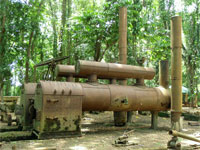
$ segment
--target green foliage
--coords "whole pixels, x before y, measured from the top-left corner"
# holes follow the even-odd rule
[[[153,66],[157,71],[156,77],[151,81],[145,82],[149,86],[153,86],[158,85],[158,62],[161,60],[170,60],[171,53],[170,44],[170,18],[176,14],[174,0],[144,0],[95,0],[91,1],[85,0],[73,0],[75,1],[66,0],[66,10],[63,12],[63,0],[33,0],[25,1],[1,0],[0,9],[0,83],[5,85],[4,90],[10,87],[12,92],[8,94],[14,95],[19,94],[19,88],[14,85],[18,81],[23,85],[26,70],[25,67],[28,61],[29,81],[33,81],[34,65],[42,61],[65,54],[69,56],[68,64],[75,64],[78,59],[92,60],[110,62],[118,62],[118,42],[119,8],[123,6],[127,6],[128,16],[128,34],[128,55],[127,60],[128,64],[138,65],[138,60],[144,57],[146,61],[143,66]],[[198,87],[200,71],[199,58],[200,54],[199,29],[199,2],[192,0],[184,2],[185,7],[182,13],[183,21],[184,44],[183,51],[183,84],[189,88],[193,96],[198,92]],[[37,71],[37,79],[42,79],[47,70],[47,67],[40,67]],[[3,26],[3,18],[6,18],[5,26]],[[62,52],[62,46],[64,46],[64,52]],[[133,84],[132,79],[128,83]],[[28,56],[28,49],[30,49],[30,53]],[[62,23],[66,20],[66,24]]]

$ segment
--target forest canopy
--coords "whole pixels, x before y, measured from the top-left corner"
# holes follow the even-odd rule
[[[199,39],[200,31],[200,14],[199,10],[200,4],[200,0],[106,0],[30,0],[0,0],[0,88],[3,95],[20,95],[20,86],[25,82],[33,82],[34,74],[34,66],[39,63],[52,58],[67,56],[69,58],[62,63],[74,65],[78,59],[111,62],[118,63],[119,47],[118,49],[119,8],[123,6],[127,6],[128,16],[128,48],[127,63],[133,65],[139,65],[138,60],[144,57],[145,61],[144,66],[155,67],[157,74],[153,81],[145,82],[149,86],[153,86],[158,85],[158,65],[160,60],[171,60],[170,33],[170,20],[172,16],[178,15],[182,16],[183,32],[183,56],[183,85],[189,89],[190,93],[190,99],[193,99],[199,90],[200,60],[200,53],[199,49],[200,45]],[[37,69],[37,80],[42,79],[47,71],[47,67],[41,67]],[[129,81],[130,84],[135,81]]]

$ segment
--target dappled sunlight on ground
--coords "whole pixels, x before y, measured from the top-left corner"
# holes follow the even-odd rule
[[[167,143],[172,137],[167,133],[170,128],[170,118],[160,118],[159,116],[158,123],[158,130],[150,129],[151,122],[151,118],[149,114],[145,116],[141,115],[133,115],[133,122],[127,126],[123,127],[114,127],[112,115],[112,112],[101,112],[98,114],[90,114],[86,113],[85,116],[88,119],[83,119],[82,130],[82,137],[64,138],[60,139],[38,140],[17,141],[9,142],[4,142],[1,150],[11,150],[12,146],[16,146],[16,150],[105,150],[118,150],[122,149],[124,150],[148,148],[155,148],[166,147]],[[136,144],[134,145],[120,147],[113,145],[115,140],[126,132],[132,130],[134,131],[129,136],[128,141]],[[184,128],[183,132],[187,134],[200,138],[200,126],[189,126],[187,121],[184,121]],[[181,139],[182,146],[194,145],[198,143],[192,142],[187,140]]]

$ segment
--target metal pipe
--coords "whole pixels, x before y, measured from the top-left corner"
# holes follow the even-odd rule
[[[167,60],[163,60],[159,62],[159,82],[160,86],[163,86],[165,88],[169,88],[169,68],[168,61]]]
[[[92,74],[88,77],[88,81],[91,82],[97,82],[97,75],[96,74]]]
[[[127,121],[127,116],[126,118],[127,112],[118,111],[114,111],[113,113],[115,126],[124,126],[125,125]],[[110,83],[116,85],[117,83],[116,79],[112,79],[111,78]],[[122,85],[126,85],[126,80],[123,80],[118,82]]]
[[[56,77],[65,77],[74,76],[76,74],[75,71],[75,67],[72,65],[56,65],[56,70],[55,68],[56,72],[56,74],[55,72]]]
[[[152,68],[142,67],[138,66],[126,65],[111,63],[106,63],[90,61],[87,61],[79,60],[76,66],[76,73],[75,71],[75,67],[71,65],[57,65],[56,68],[56,76],[59,77],[68,77],[72,75],[73,77],[78,78],[86,78],[92,74],[96,73],[97,74],[97,78],[104,79],[111,79],[115,78],[117,79],[136,78],[141,79],[143,78],[151,80],[155,75],[155,70]]]
[[[195,141],[200,143],[200,139],[190,136],[180,132],[178,132],[174,130],[170,130],[169,133],[169,135],[173,135],[174,136],[179,137],[190,140]]]
[[[67,77],[67,82],[74,82],[74,79],[72,74]]]
[[[121,7],[119,10],[119,63],[122,64],[127,64],[127,8],[125,7]],[[114,121],[116,126],[124,126],[126,124],[127,120],[127,112],[114,112]],[[126,80],[122,80],[118,83],[122,85],[127,85],[127,81]]]
[[[178,126],[177,125],[179,121],[180,123],[180,118],[182,111],[182,63],[182,38],[181,34],[182,30],[182,20],[181,16],[176,16],[171,18],[171,46],[172,50],[171,61],[171,79],[172,83],[171,94],[171,118],[172,128],[177,129],[175,130],[180,130]]]
[[[121,7],[119,10],[119,62],[122,64],[127,64],[127,8],[125,7]]]
[[[76,74],[80,76],[88,76],[95,73],[96,74],[98,78],[103,79],[114,79],[112,78],[119,79],[133,78],[136,79],[142,79],[142,78],[150,80],[154,78],[155,74],[155,70],[153,68],[149,68],[145,67],[136,66],[121,64],[111,63],[107,63],[91,61],[79,60],[76,65],[75,68]],[[65,71],[61,71],[59,72],[63,72]]]

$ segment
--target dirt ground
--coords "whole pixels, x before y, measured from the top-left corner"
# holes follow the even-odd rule
[[[40,140],[28,140],[22,141],[2,142],[0,149],[3,150],[9,150],[13,149],[20,150],[131,150],[135,149],[139,150],[142,149],[150,149],[154,150],[159,149],[166,149],[167,142],[171,139],[171,136],[167,134],[170,129],[170,118],[163,118],[159,117],[158,122],[158,127],[159,126],[158,130],[150,129],[151,122],[151,118],[150,114],[144,116],[144,115],[135,114],[133,117],[133,122],[128,124],[126,127],[114,127],[113,120],[113,116],[112,112],[101,112],[98,114],[92,114],[86,113],[82,121],[82,137],[64,138],[60,139]],[[200,126],[192,126],[188,125],[188,121],[183,121],[183,133],[191,135],[200,139]],[[125,146],[121,146],[119,147],[114,145],[114,141],[120,136],[126,132],[131,130],[135,130],[129,135],[128,141],[133,145]],[[200,149],[200,143],[198,143],[182,139],[181,140],[182,147],[188,146],[187,150],[188,149]]]

